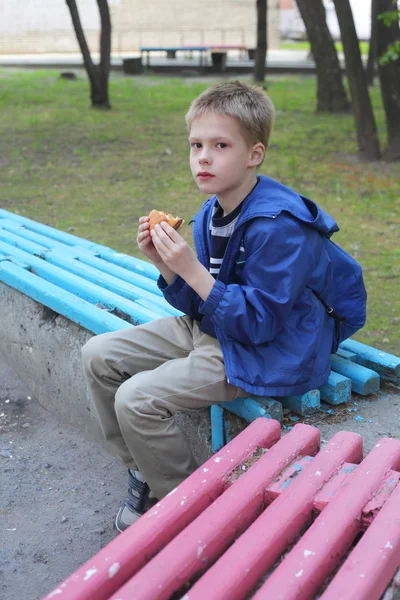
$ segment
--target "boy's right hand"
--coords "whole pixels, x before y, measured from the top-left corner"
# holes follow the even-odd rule
[[[153,243],[150,233],[149,228],[149,220],[150,220],[148,216],[143,216],[139,218],[139,223],[137,241],[138,247],[141,252],[156,265],[163,262]]]

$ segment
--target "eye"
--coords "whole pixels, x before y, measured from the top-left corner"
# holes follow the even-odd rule
[[[201,143],[197,142],[192,142],[190,145],[191,149],[192,148],[198,149],[201,148]]]
[[[217,147],[222,149],[227,147],[227,145],[228,144],[224,143],[221,142],[217,144]]]

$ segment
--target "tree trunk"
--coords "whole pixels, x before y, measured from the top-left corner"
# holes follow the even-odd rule
[[[94,98],[92,90],[92,101],[93,105],[100,105],[100,107],[111,108],[108,96],[108,82],[110,70],[111,56],[111,23],[108,0],[97,0],[100,15],[101,23],[100,50],[99,83],[100,95]]]
[[[91,100],[93,108],[98,108],[107,109],[111,108],[108,96],[108,79],[110,67],[111,37],[111,24],[107,0],[97,0],[99,8],[101,20],[101,54],[100,65],[98,66],[93,63],[81,23],[76,3],[76,0],[65,0],[70,11],[72,21],[78,43],[80,47],[83,58],[85,68],[87,72],[91,88]]]
[[[400,40],[400,33],[398,21],[394,21],[389,27],[385,26],[382,20],[378,20],[376,30],[378,65],[378,70],[381,87],[381,93],[385,112],[388,144],[384,152],[383,158],[386,160],[400,160],[400,58],[385,65],[380,65],[379,58],[387,49],[388,45]],[[378,14],[388,11],[394,11],[393,0],[376,0]]]
[[[265,77],[265,66],[267,51],[267,22],[268,0],[257,0],[256,4],[257,16],[257,42],[255,58],[254,77],[257,82],[264,83]]]
[[[361,157],[367,160],[376,160],[380,158],[379,140],[378,140],[375,121],[368,89],[365,70],[362,62],[358,38],[356,31],[352,12],[349,0],[334,0],[345,56],[346,70],[349,83],[356,126],[358,146]]]
[[[339,62],[335,46],[333,40],[326,22],[325,10],[321,0],[296,0],[302,18],[305,25],[316,67],[317,79],[317,112],[332,112],[336,113],[349,111],[350,107],[342,79]]]
[[[377,61],[376,42],[376,36],[377,14],[377,5],[376,0],[371,0],[371,28],[369,48],[368,59],[367,63],[366,70],[367,83],[369,87],[373,86]]]

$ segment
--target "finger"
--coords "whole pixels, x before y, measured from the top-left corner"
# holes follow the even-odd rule
[[[144,223],[150,221],[149,216],[143,216],[139,218],[139,223]]]
[[[159,224],[162,229],[168,236],[171,239],[176,243],[180,240],[182,236],[172,227],[165,221],[164,221]]]
[[[137,237],[138,242],[148,239],[149,240],[151,239],[150,235],[148,231],[143,231],[145,232],[140,232]]]
[[[161,255],[165,256],[168,251],[168,249],[161,238],[160,238],[156,229],[153,229],[151,233],[151,238],[155,247],[159,253]]]
[[[138,246],[141,248],[146,248],[152,244],[150,243],[152,243],[150,238],[147,238],[141,241],[138,241]]]
[[[149,230],[149,223],[147,222],[140,224],[138,228],[138,231],[141,232]]]
[[[167,248],[172,249],[175,245],[175,243],[169,235],[169,232],[164,231],[163,226],[162,228],[163,223],[162,223],[155,226],[155,230],[156,234],[158,237]],[[170,227],[167,223],[167,226],[170,230],[175,231]]]

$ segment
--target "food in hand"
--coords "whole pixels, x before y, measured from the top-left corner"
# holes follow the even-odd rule
[[[149,215],[150,220],[149,223],[150,227],[149,228],[150,232],[154,227],[155,225],[165,221],[178,232],[184,224],[184,220],[179,217],[175,217],[169,213],[162,211],[152,210]]]

